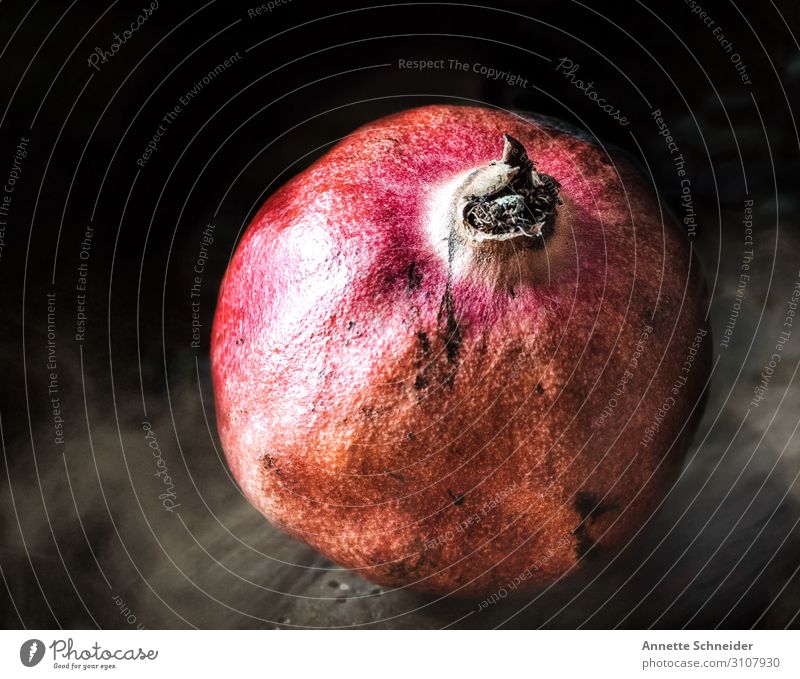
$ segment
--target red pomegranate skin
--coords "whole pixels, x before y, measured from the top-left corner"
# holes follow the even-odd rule
[[[467,597],[487,597],[501,589],[522,597],[615,551],[640,529],[671,485],[685,452],[709,370],[711,341],[704,318],[705,289],[688,240],[660,208],[653,190],[625,160],[549,121],[486,108],[431,106],[401,112],[360,128],[270,197],[248,227],[224,277],[212,333],[212,367],[219,431],[230,468],[248,499],[275,524],[343,566],[385,586]],[[447,205],[460,176],[500,158],[505,132],[522,142],[539,169],[560,181],[562,200],[552,233],[539,250],[516,244],[499,253],[451,241]]]

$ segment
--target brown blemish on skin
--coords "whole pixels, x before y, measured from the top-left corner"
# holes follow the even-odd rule
[[[409,290],[414,290],[420,287],[422,280],[422,274],[418,271],[416,262],[412,261],[409,266],[407,272],[407,285]]]
[[[596,541],[588,534],[587,529],[589,525],[594,523],[599,516],[617,508],[614,504],[603,501],[598,494],[588,491],[578,491],[575,496],[573,505],[581,520],[572,532],[576,540],[575,551],[578,558],[588,557],[589,558],[597,556],[599,552]]]
[[[456,319],[452,292],[453,276],[452,270],[454,255],[454,236],[452,232],[448,241],[448,268],[445,289],[439,308],[439,314],[440,336],[444,342],[448,360],[452,364],[456,363],[463,339],[461,327]],[[455,370],[445,377],[445,383],[452,387],[455,374]],[[444,328],[441,328],[443,314],[444,316]]]
[[[427,372],[429,367],[426,362],[430,355],[431,347],[428,334],[421,330],[417,332],[417,338],[421,355],[416,362],[417,366],[421,368],[413,383],[414,389],[419,391],[424,389],[428,386],[430,381]]]
[[[595,557],[599,555],[596,541],[585,533],[583,529],[583,523],[574,533],[576,539],[575,552],[578,559]]]
[[[454,506],[459,506],[463,504],[465,497],[463,494],[459,495],[454,494],[451,489],[447,488],[447,492],[451,499]]]
[[[345,340],[345,345],[348,346],[354,338],[361,338],[364,334],[363,330],[356,330],[358,324],[353,320],[349,320],[346,327]]]
[[[574,508],[581,518],[582,524],[588,520],[593,521],[603,514],[616,509],[616,505],[602,500],[597,494],[587,491],[580,490],[576,493],[574,501]]]
[[[410,576],[417,577],[421,567],[427,562],[427,552],[423,551],[414,556],[403,559],[386,564],[384,568],[391,577],[397,579],[402,582]]]
[[[427,356],[430,352],[431,347],[430,342],[427,335],[424,331],[417,331],[417,337],[423,354]]]
[[[461,327],[455,317],[451,296],[449,293],[444,301],[446,314],[445,337],[444,338],[447,356],[449,363],[456,363],[463,339]]]
[[[365,406],[361,406],[361,412],[365,417],[369,419],[377,415],[381,412],[382,409],[371,406],[363,405]]]
[[[408,570],[401,560],[398,562],[390,563],[385,566],[385,569],[390,578],[404,580],[408,572]]]

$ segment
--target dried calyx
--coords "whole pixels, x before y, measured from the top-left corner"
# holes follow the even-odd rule
[[[559,194],[560,184],[552,176],[537,172],[523,145],[510,135],[505,134],[502,158],[472,172],[461,186],[458,210],[465,230],[472,239],[479,241],[492,240],[496,241],[519,237],[531,238],[530,245],[541,245],[552,231],[557,205],[562,203]]]

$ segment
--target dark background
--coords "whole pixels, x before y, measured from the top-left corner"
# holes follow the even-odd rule
[[[256,2],[162,3],[99,73],[86,64],[95,47],[107,48],[147,2],[3,3],[0,7],[0,180],[9,176],[20,137],[30,138],[12,199],[0,262],[3,307],[0,410],[4,461],[0,468],[0,625],[7,627],[279,627],[283,626],[474,627],[779,627],[800,625],[800,510],[797,387],[800,336],[793,337],[766,401],[757,411],[745,414],[798,274],[798,96],[800,92],[800,7],[794,2],[701,2],[741,56],[752,84],[745,86],[718,40],[684,2],[494,2],[491,6],[415,3],[375,7],[353,2],[317,4],[294,0],[252,19],[247,12]],[[561,117],[626,150],[648,169],[666,205],[680,215],[680,186],[650,111],[660,107],[687,161],[700,230],[694,241],[713,294],[708,312],[717,338],[730,313],[743,249],[743,201],[754,199],[756,265],[730,349],[720,351],[708,405],[684,473],[662,511],[612,565],[584,581],[563,583],[530,602],[504,602],[478,614],[474,602],[435,600],[403,591],[387,592],[343,571],[269,526],[243,499],[227,473],[216,434],[206,351],[218,284],[241,231],[267,196],[357,126],[397,110],[433,102],[483,104]],[[520,73],[530,84],[525,90],[469,72],[398,70],[398,60],[444,58]],[[163,117],[196,82],[237,50],[243,57],[202,89],[167,130],[145,168],[136,164]],[[56,354],[65,443],[55,444],[47,365],[47,292],[56,292]],[[189,293],[204,226],[216,225],[202,280],[202,348],[192,349]],[[562,56],[580,64],[579,73],[633,122],[622,128],[554,70]],[[76,286],[82,239],[90,223],[94,230],[89,260],[85,340],[75,342]],[[150,421],[174,484],[179,512],[165,512],[157,495],[163,491],[141,426]]]

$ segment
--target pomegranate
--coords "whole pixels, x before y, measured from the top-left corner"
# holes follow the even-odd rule
[[[357,130],[269,198],[247,229],[224,277],[213,327],[211,357],[219,430],[229,466],[247,498],[275,524],[340,564],[380,584],[460,596],[486,596],[500,589],[522,596],[594,562],[629,540],[659,504],[682,462],[710,366],[710,339],[704,315],[704,286],[688,240],[661,210],[654,193],[627,161],[552,120],[475,107],[429,106],[398,113]]]

